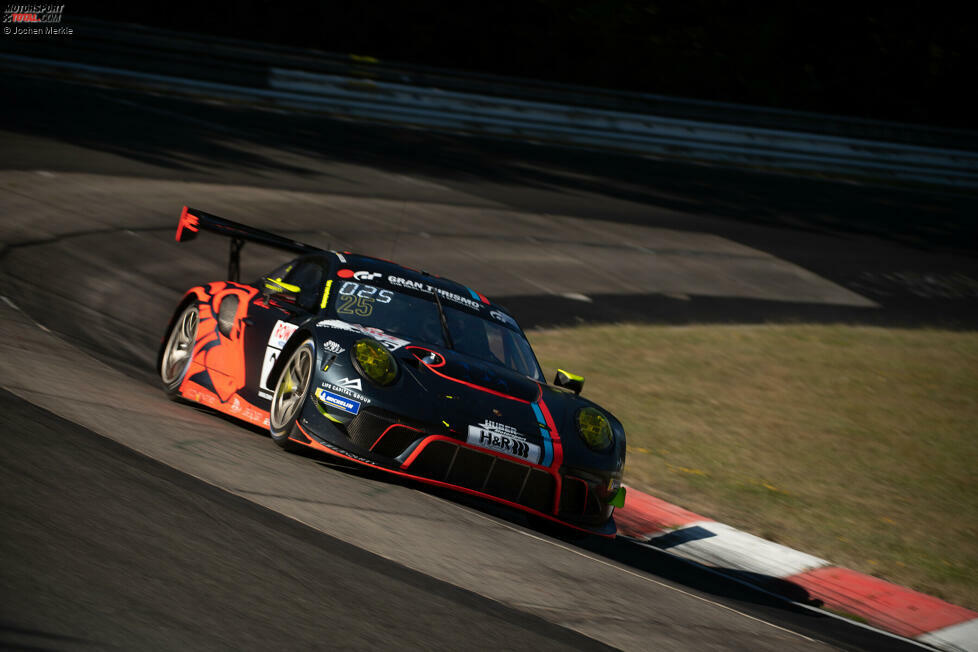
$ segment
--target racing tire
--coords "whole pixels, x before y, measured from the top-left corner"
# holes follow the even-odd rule
[[[166,337],[166,343],[160,361],[159,373],[166,392],[170,398],[175,400],[179,398],[178,390],[183,381],[191,362],[199,325],[199,310],[197,304],[191,304],[184,309],[173,323]]]
[[[309,337],[295,349],[284,366],[276,381],[269,413],[269,427],[272,440],[285,450],[301,450],[303,446],[290,439],[296,427],[296,423],[302,412],[303,407],[310,392],[316,356],[313,340]]]

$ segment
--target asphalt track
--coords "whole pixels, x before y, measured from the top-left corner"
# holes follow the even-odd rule
[[[162,325],[184,288],[223,276],[225,243],[202,238],[184,247],[172,243],[174,219],[184,203],[312,242],[391,258],[462,280],[512,308],[525,325],[628,320],[668,322],[834,321],[973,329],[978,322],[978,265],[974,257],[975,197],[798,179],[333,121],[18,78],[2,79],[9,96],[0,108],[0,167],[3,294],[24,312],[0,305],[0,380],[4,393],[2,613],[3,645],[34,647],[429,647],[596,647],[601,642],[623,648],[894,649],[903,644],[865,629],[790,605],[629,543],[568,543],[494,507],[426,492],[308,456],[281,455],[262,434],[161,398],[151,368]],[[279,255],[248,245],[244,276],[267,272]]]
[[[88,646],[125,649],[226,648],[313,648],[455,647],[462,640],[469,649],[609,649],[601,644],[535,617],[415,572],[196,480],[1,391],[0,406],[5,417],[3,474],[0,479],[4,535],[1,543],[4,608],[0,645],[68,649]],[[39,449],[28,433],[42,432],[54,445]]]

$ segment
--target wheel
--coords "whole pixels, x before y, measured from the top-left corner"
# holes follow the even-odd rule
[[[271,436],[274,442],[286,450],[299,450],[302,446],[289,439],[310,389],[315,361],[315,349],[311,337],[298,346],[289,358],[277,380],[270,410],[269,420]]]
[[[187,307],[175,321],[170,331],[162,357],[159,371],[163,385],[168,395],[172,398],[178,398],[178,389],[183,380],[191,361],[199,323],[199,313],[197,305],[193,304]]]

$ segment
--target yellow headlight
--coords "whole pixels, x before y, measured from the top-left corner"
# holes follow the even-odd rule
[[[365,339],[357,340],[353,347],[353,355],[363,374],[372,381],[381,386],[388,385],[394,381],[397,375],[397,367],[394,358],[386,348],[374,339]]]
[[[578,431],[582,439],[589,448],[596,451],[603,451],[610,447],[613,440],[613,436],[610,424],[605,416],[595,408],[585,407],[578,411],[576,419]]]

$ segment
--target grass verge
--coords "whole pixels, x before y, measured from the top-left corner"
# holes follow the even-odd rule
[[[978,603],[978,333],[826,325],[688,326],[610,325],[531,331],[528,335],[548,376],[558,367],[586,376],[585,395],[611,410],[624,423],[628,437],[627,484],[768,539],[974,609]]]

